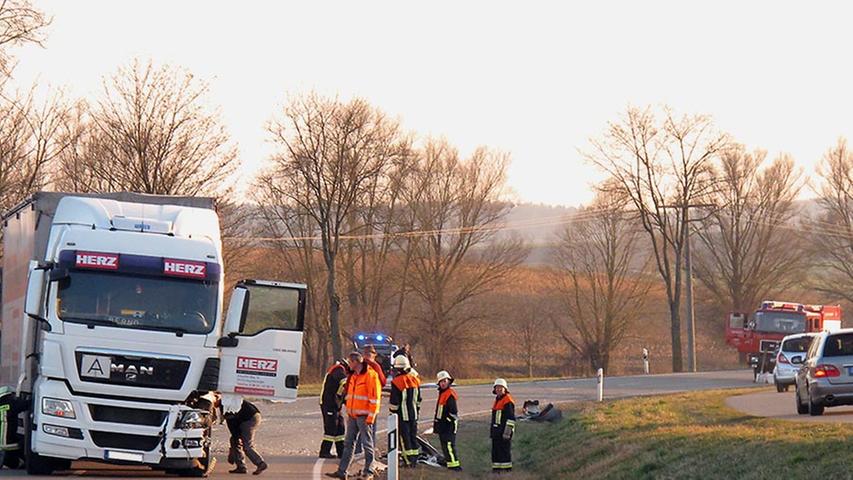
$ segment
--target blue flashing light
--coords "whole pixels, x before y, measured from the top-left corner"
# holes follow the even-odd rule
[[[359,334],[357,338],[360,340],[365,340],[365,336],[363,334]]]
[[[384,338],[383,335],[377,335],[376,338],[379,341],[383,341]]]

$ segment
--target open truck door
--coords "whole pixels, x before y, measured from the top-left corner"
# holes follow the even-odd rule
[[[270,281],[245,280],[237,284],[232,295],[225,323],[224,335],[218,342],[221,352],[219,391],[226,397],[247,396],[288,401],[296,400],[301,358],[305,303],[307,287],[303,285]]]

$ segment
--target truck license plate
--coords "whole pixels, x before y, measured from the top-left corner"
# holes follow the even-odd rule
[[[135,462],[142,463],[144,459],[142,454],[130,452],[123,452],[119,451],[107,450],[104,455],[105,460],[118,460]]]

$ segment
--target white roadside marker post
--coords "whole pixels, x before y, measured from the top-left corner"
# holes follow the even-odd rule
[[[603,368],[599,368],[597,372],[598,399],[599,403],[603,401],[604,378],[604,373]]]
[[[642,352],[643,362],[643,366],[644,374],[648,375],[650,373],[649,358],[649,352],[647,348],[643,348]]]
[[[399,464],[398,463],[399,452],[398,445],[398,435],[397,414],[390,414],[388,418],[388,431],[387,435],[388,443],[387,468],[387,480],[399,480],[398,468]]]

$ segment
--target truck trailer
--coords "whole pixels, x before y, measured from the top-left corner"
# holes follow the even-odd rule
[[[220,399],[225,411],[238,409],[243,395],[291,402],[296,398],[301,357],[306,285],[274,281],[242,280],[233,288],[226,313],[223,261],[219,222],[213,199],[121,193],[89,194],[39,192],[4,216],[0,361],[0,385],[12,386],[31,406],[20,418],[21,450],[29,474],[46,474],[69,467],[72,460],[91,460],[124,465],[144,465],[188,476],[205,476],[211,468],[210,436],[215,410],[210,407]]]

